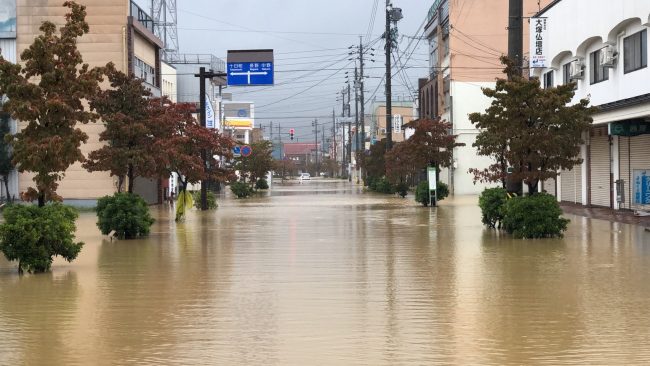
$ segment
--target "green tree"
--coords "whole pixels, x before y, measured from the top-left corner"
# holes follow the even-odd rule
[[[0,112],[0,175],[3,181],[7,199],[10,203],[12,200],[9,190],[9,178],[10,174],[14,169],[14,165],[12,161],[13,157],[10,144],[9,143],[11,129],[10,122],[10,116],[6,113]]]
[[[150,132],[150,125],[158,122],[149,117],[150,110],[148,98],[152,95],[143,84],[142,80],[132,75],[127,75],[117,69],[110,63],[106,69],[106,74],[112,88],[99,92],[91,101],[91,105],[100,115],[106,129],[100,133],[100,141],[107,143],[99,149],[91,152],[83,165],[88,171],[107,171],[118,178],[118,192],[123,192],[124,182],[128,182],[127,192],[133,193],[135,179],[139,176],[151,174],[152,168],[156,163],[161,151],[153,151],[161,145],[155,143],[154,136]]]
[[[4,95],[9,99],[3,106],[3,110],[27,125],[21,131],[15,134],[12,143],[15,164],[20,172],[33,172],[35,185],[22,194],[23,199],[31,201],[36,200],[41,208],[48,201],[62,199],[57,194],[58,182],[63,178],[68,167],[77,162],[82,162],[84,157],[80,149],[81,144],[86,142],[88,136],[76,126],[94,121],[98,115],[85,107],[85,101],[91,100],[98,91],[103,69],[90,68],[88,64],[84,64],[81,54],[77,49],[77,40],[90,30],[85,20],[86,14],[85,6],[67,0],[63,5],[71,10],[65,17],[66,23],[58,32],[54,23],[45,20],[40,27],[41,33],[21,55],[22,64],[13,64],[0,57],[0,95]]]
[[[54,256],[60,256],[70,262],[76,258],[84,243],[74,241],[75,221],[78,215],[75,209],[57,203],[39,207],[28,205],[13,205],[6,208],[3,213],[4,221],[0,226],[0,249],[9,261],[17,260],[19,273],[25,270],[36,273],[49,271]]]
[[[480,131],[474,145],[480,155],[492,157],[495,163],[485,169],[471,169],[476,181],[505,183],[509,167],[512,171],[511,179],[515,181],[524,181],[531,193],[535,193],[540,180],[556,178],[557,172],[563,169],[570,169],[583,161],[579,157],[580,147],[583,143],[582,135],[591,125],[594,108],[589,106],[589,101],[585,98],[574,104],[570,104],[574,96],[574,83],[545,89],[541,88],[539,79],[527,79],[517,75],[512,62],[503,56],[502,61],[506,66],[504,71],[510,79],[498,79],[494,89],[483,88],[484,95],[492,99],[492,105],[483,113],[471,113],[469,119]]]
[[[386,163],[385,159],[386,147],[386,140],[380,140],[371,146],[368,152],[362,156],[359,160],[361,168],[366,171],[366,180],[365,184],[368,185],[372,181],[376,181],[385,175],[386,171]]]
[[[272,155],[273,151],[273,147],[271,141],[260,141],[250,145],[252,152],[250,156],[246,157],[242,156],[235,159],[235,170],[239,170],[242,180],[252,186],[261,178],[265,177],[269,171],[273,170],[274,162]]]

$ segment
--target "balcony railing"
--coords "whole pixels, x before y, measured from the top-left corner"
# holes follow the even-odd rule
[[[135,2],[131,1],[130,6],[130,15],[136,19],[136,20],[143,25],[153,33],[154,33],[154,22],[152,17],[148,13],[138,6]]]

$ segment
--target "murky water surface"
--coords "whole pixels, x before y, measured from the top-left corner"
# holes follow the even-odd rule
[[[637,227],[575,217],[564,240],[519,241],[483,229],[475,199],[455,199],[436,209],[417,208],[410,200],[361,193],[346,183],[313,182],[277,188],[271,196],[242,201],[222,198],[218,211],[206,214],[192,213],[185,224],[176,225],[168,207],[153,210],[158,222],[147,240],[109,242],[99,235],[93,214],[83,214],[79,221],[79,237],[87,243],[78,260],[70,264],[57,260],[51,274],[17,277],[14,265],[0,259],[0,365],[180,365],[297,365],[566,364],[650,364],[650,234]]]

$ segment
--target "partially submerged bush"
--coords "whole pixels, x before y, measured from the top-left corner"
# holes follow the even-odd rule
[[[248,184],[241,182],[233,182],[230,186],[232,192],[239,198],[246,198],[252,195],[253,194],[253,190]]]
[[[428,181],[421,181],[416,188],[415,198],[416,202],[420,203],[425,207],[429,205],[430,203],[430,194]]]
[[[131,193],[117,193],[112,196],[106,196],[99,199],[97,205],[98,226],[102,234],[106,235],[114,230],[116,236],[120,239],[131,239],[148,235],[154,220],[150,215],[148,206],[142,197]]]
[[[376,187],[375,191],[379,193],[389,194],[393,194],[395,192],[394,188],[388,180],[388,179],[384,177],[380,179],[376,183],[375,187]]]
[[[508,195],[506,190],[502,188],[490,188],[483,191],[479,198],[479,207],[481,208],[483,224],[491,228],[495,228],[500,227],[503,220],[503,209],[508,199]]]
[[[212,192],[208,191],[206,196],[207,200],[208,209],[213,210],[217,208],[218,206],[216,199],[216,195]],[[199,191],[194,191],[192,192],[194,207],[197,209],[201,209],[201,192]]]
[[[516,197],[508,200],[505,205],[503,211],[504,216],[503,221],[504,230],[518,238],[530,239],[537,238],[545,238],[562,237],[570,221],[561,217],[562,211],[555,197],[545,193],[541,193],[530,196]]]
[[[74,234],[76,229],[75,222],[78,216],[77,212],[73,208],[57,203],[41,207],[29,205],[12,205],[5,208],[3,212],[5,222],[0,225],[0,249],[8,260],[12,261],[17,260],[20,274],[25,270],[36,273],[45,272],[50,270],[54,256],[60,256],[69,262],[76,258],[84,244],[83,242],[75,242]]]
[[[448,197],[449,195],[449,189],[448,185],[442,182],[437,182],[436,196],[437,200],[437,201],[441,201]]]
[[[269,188],[269,186],[267,181],[265,178],[261,178],[257,180],[255,187],[255,189],[260,190],[268,190]]]
[[[402,197],[403,198],[407,196],[408,192],[409,186],[407,183],[401,182],[394,186],[394,188],[396,193]]]

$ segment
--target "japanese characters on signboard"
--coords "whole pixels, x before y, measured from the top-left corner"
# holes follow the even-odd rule
[[[548,18],[531,18],[530,23],[530,68],[549,68],[547,55],[548,47],[548,38],[547,34],[548,28]]]
[[[215,113],[214,109],[212,105],[212,103],[206,96],[207,102],[205,108],[206,123],[206,127],[210,129],[214,129],[217,128],[215,118]]]
[[[634,170],[633,175],[634,183],[633,181],[634,189],[634,203],[637,205],[650,205],[650,170]]]

